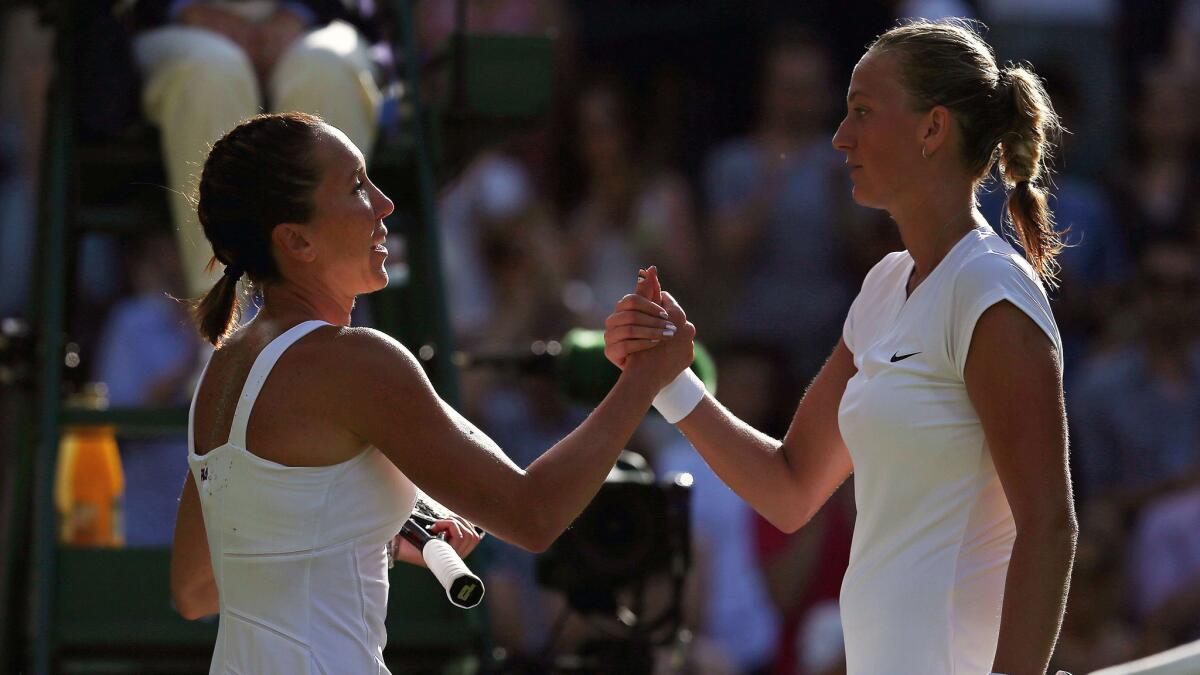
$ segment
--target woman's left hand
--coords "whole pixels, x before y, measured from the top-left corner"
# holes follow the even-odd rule
[[[432,534],[436,536],[445,533],[445,539],[460,557],[465,559],[479,544],[483,536],[477,532],[472,524],[457,515],[453,517],[436,521],[431,527]],[[400,535],[396,534],[392,542],[395,553],[395,559],[422,567],[426,566],[420,551]]]

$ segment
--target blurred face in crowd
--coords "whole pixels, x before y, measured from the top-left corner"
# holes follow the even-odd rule
[[[1150,343],[1167,348],[1183,347],[1200,337],[1200,304],[1197,300],[1200,295],[1200,262],[1195,251],[1185,246],[1162,243],[1151,246],[1143,255],[1142,262],[1140,302],[1146,338]]]
[[[862,58],[853,72],[847,99],[847,112],[833,139],[834,147],[845,154],[853,186],[853,197],[857,203],[871,208],[888,209],[901,197],[910,193],[927,179],[920,150],[925,113],[916,111],[910,98],[900,84],[900,70],[895,57],[888,53],[870,50]]]
[[[314,276],[318,285],[335,297],[351,297],[381,289],[389,280],[384,266],[388,250],[382,245],[388,232],[382,221],[393,211],[393,203],[367,177],[363,155],[340,130],[326,125],[314,144],[312,160],[321,168],[322,179],[312,195],[314,209],[312,219],[306,224],[280,224],[274,235],[276,245],[288,248],[280,266],[292,267],[295,273]]]
[[[625,160],[630,140],[623,116],[619,94],[606,87],[595,87],[582,94],[579,104],[579,119],[581,154],[585,165],[593,172],[607,172],[618,168]]]
[[[1140,136],[1145,146],[1172,151],[1188,149],[1196,140],[1198,124],[1193,111],[1198,96],[1194,85],[1189,85],[1187,78],[1176,72],[1165,69],[1148,72],[1145,78],[1145,89],[1139,105],[1138,122]]]
[[[820,48],[814,46],[788,45],[776,50],[768,60],[764,96],[764,107],[767,119],[770,124],[782,126],[792,133],[809,133],[820,129],[829,115],[830,65],[827,56]]]

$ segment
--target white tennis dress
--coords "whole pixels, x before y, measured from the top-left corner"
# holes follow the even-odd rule
[[[220,621],[210,675],[388,674],[381,656],[387,639],[384,626],[389,588],[386,546],[413,510],[416,492],[413,484],[373,446],[348,461],[325,467],[289,467],[260,458],[246,448],[246,429],[256,399],[278,358],[291,345],[326,322],[308,321],[289,329],[264,348],[252,366],[237,405],[228,441],[201,457],[195,454],[193,425],[195,397],[189,415],[189,466],[199,492],[214,574],[220,597]]]
[[[840,595],[849,675],[987,675],[996,651],[1005,580],[1016,528],[977,415],[968,397],[963,375],[974,326],[985,309],[1007,300],[1029,316],[1050,337],[1061,359],[1061,342],[1044,290],[1028,263],[990,228],[979,228],[965,235],[908,298],[905,293],[914,262],[908,251],[889,254],[869,272],[845,322],[843,335],[858,370],[848,383],[839,408],[840,431],[853,459],[857,513],[850,560]]]

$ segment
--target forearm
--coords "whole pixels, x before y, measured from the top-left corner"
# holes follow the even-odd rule
[[[1042,674],[1048,666],[1060,629],[1065,607],[1076,543],[1076,535],[1072,528],[1065,526],[1019,533],[1014,544],[1005,586],[1002,616],[997,652],[993,670],[1007,675]]]
[[[550,544],[573,522],[592,499],[628,441],[644,417],[657,390],[647,379],[626,372],[601,403],[581,425],[531,464],[526,470],[524,494],[521,503],[530,505],[530,517],[537,525],[537,539],[530,547],[538,550]]]
[[[707,394],[693,412],[679,422],[677,426],[716,474],[738,495],[779,529],[789,531],[796,530],[795,522],[798,510],[795,482],[783,452],[781,442],[755,429],[731,413],[711,396]]]

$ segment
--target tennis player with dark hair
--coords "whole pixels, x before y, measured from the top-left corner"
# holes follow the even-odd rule
[[[717,474],[766,518],[786,532],[803,526],[853,471],[858,514],[840,601],[849,675],[1028,674],[1045,672],[1061,625],[1077,533],[1067,462],[1067,436],[1061,384],[1062,346],[1044,287],[1052,284],[1060,243],[1040,183],[1057,120],[1040,81],[1027,66],[997,67],[991,48],[965,22],[916,22],[891,29],[872,44],[853,71],[845,116],[832,142],[847,158],[856,202],[890,213],[908,250],[889,254],[868,273],[844,323],[843,337],[806,393],[782,442],[768,437],[732,416],[686,371],[659,396],[654,405],[679,427]],[[975,207],[975,192],[997,159],[1008,193],[1008,212],[1025,252],[1024,258],[993,230]],[[607,322],[606,354],[627,373],[638,367],[624,359],[660,348],[634,331],[652,324],[652,315],[618,310]],[[681,311],[650,269],[637,290],[676,312]]]
[[[189,473],[181,496],[171,563],[172,596],[183,616],[193,618],[220,612],[220,625],[210,673],[387,673],[382,659],[388,587],[388,546],[414,508],[416,488],[495,535],[532,551],[543,551],[591,501],[657,392],[691,363],[694,328],[644,298],[631,294],[620,302],[624,310],[645,312],[659,318],[636,332],[663,347],[640,356],[583,424],[522,471],[488,438],[438,397],[417,361],[404,346],[378,331],[348,326],[355,297],[386,286],[384,220],[394,204],[367,178],[362,153],[339,131],[310,115],[290,113],[258,116],[240,124],[213,145],[200,179],[198,217],[225,273],[196,309],[202,335],[217,347],[198,384],[189,419]],[[244,274],[261,294],[262,307],[250,323],[237,327],[236,287]],[[464,555],[479,541],[469,523],[453,517],[436,525]],[[400,558],[421,564],[415,549],[404,543]]]

